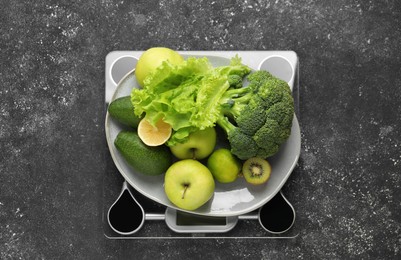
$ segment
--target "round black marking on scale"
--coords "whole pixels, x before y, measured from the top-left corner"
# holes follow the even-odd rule
[[[262,227],[267,231],[271,233],[277,234],[281,234],[289,230],[293,225],[295,221],[295,211],[292,206],[280,191],[280,192],[263,206],[259,209],[259,221]]]
[[[111,228],[117,233],[121,235],[130,235],[136,232],[141,228],[144,223],[145,218],[145,214],[143,209],[139,203],[136,200],[133,195],[129,190],[128,185],[124,183],[122,191],[117,199],[114,203],[109,209],[108,214],[108,221]]]

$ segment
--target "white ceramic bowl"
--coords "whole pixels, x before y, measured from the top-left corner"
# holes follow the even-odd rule
[[[227,184],[222,184],[216,181],[216,186],[214,195],[206,204],[194,211],[185,211],[191,213],[208,216],[235,216],[244,214],[254,210],[262,206],[277,194],[285,183],[296,165],[300,154],[301,138],[299,124],[295,114],[294,116],[290,138],[281,146],[279,153],[267,159],[272,167],[272,172],[270,178],[267,183],[258,186],[249,184],[242,178],[238,178],[235,182]],[[117,168],[128,183],[139,192],[145,196],[159,203],[172,208],[183,211],[172,204],[168,199],[164,191],[164,174],[157,176],[147,176],[135,171],[131,166],[127,164],[114,145],[114,140],[123,127],[112,119],[107,112],[105,123],[106,138],[112,158]],[[139,87],[135,77],[134,71],[130,71],[119,83],[111,100],[125,96],[130,95],[132,89]],[[210,62],[215,66],[220,66],[229,64],[230,60],[226,58],[217,56],[203,55],[209,58]],[[183,55],[185,59],[189,55]]]

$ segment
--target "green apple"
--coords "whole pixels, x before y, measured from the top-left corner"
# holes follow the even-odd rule
[[[208,168],[198,161],[191,159],[187,159],[178,161],[169,167],[165,175],[165,181],[164,186],[165,192],[168,198],[173,204],[182,209],[189,210],[194,210],[205,204],[213,195],[215,187],[215,183],[212,175]]]
[[[157,67],[159,67],[164,61],[168,60],[172,65],[177,65],[183,62],[184,58],[176,51],[168,48],[162,47],[154,47],[147,50],[143,53],[139,59],[135,69],[135,75],[140,86],[143,87],[145,78],[155,71]]]
[[[208,159],[207,166],[216,180],[222,183],[227,183],[234,182],[237,178],[241,170],[242,166],[236,157],[229,150],[224,148],[220,148],[212,153]]]
[[[213,151],[216,144],[216,131],[212,126],[211,128],[207,128],[203,130],[199,130],[195,132],[190,134],[188,139],[185,143],[181,143],[170,147],[171,152],[179,159],[203,159],[210,155]]]

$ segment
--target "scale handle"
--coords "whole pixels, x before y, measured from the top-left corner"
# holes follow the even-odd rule
[[[145,216],[145,220],[154,220],[158,221],[165,220],[165,214],[157,213],[146,213]]]
[[[259,219],[259,215],[256,213],[252,213],[254,214],[248,214],[240,215],[239,214],[238,219],[243,220],[257,220]]]
[[[160,221],[165,220],[165,214],[157,213],[146,213],[145,216],[145,220],[156,221]],[[248,214],[240,215],[239,214],[238,219],[243,220],[258,220],[258,218],[259,218],[257,213],[252,213],[254,214]]]

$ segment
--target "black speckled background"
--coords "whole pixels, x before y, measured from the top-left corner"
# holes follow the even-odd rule
[[[0,13],[0,259],[191,259],[195,258],[214,259],[399,259],[401,255],[401,197],[400,192],[401,174],[401,3],[395,0],[361,1],[342,0],[336,1],[293,0],[257,1],[99,1],[1,1]],[[294,240],[203,239],[199,240],[109,240],[104,237],[102,226],[102,178],[106,163],[104,159],[104,76],[105,56],[112,50],[143,50],[157,45],[182,50],[294,50],[300,57],[300,122],[302,130],[302,150],[299,164],[285,186],[297,211],[297,224],[307,231]]]

